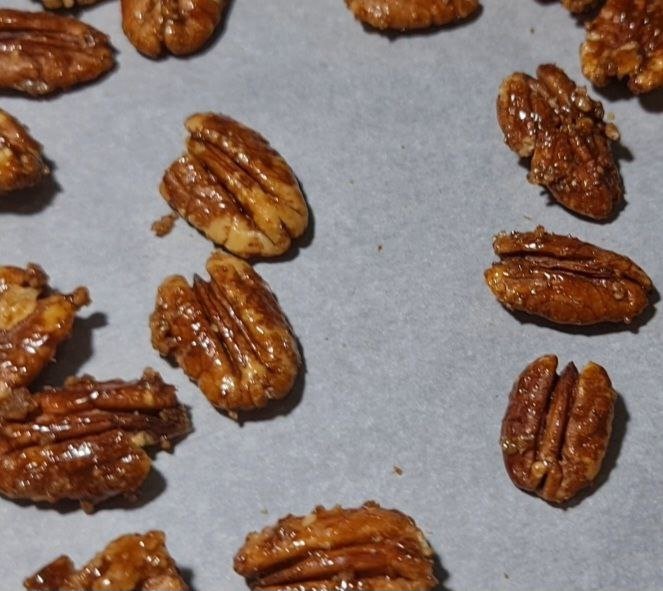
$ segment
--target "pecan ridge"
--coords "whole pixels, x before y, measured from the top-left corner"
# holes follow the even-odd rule
[[[40,144],[34,140],[23,125],[4,110],[0,109],[0,196],[4,193],[33,186],[39,183],[49,173],[49,169],[42,159],[41,148]]]

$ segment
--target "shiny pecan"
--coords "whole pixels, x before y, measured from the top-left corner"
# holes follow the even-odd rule
[[[50,171],[42,159],[40,144],[33,139],[23,125],[0,108],[0,194],[37,185]]]
[[[611,216],[623,198],[623,184],[611,150],[610,142],[619,140],[619,133],[614,124],[604,122],[602,105],[588,96],[585,88],[577,87],[557,65],[539,65],[536,79],[522,73],[515,73],[502,82],[497,101],[497,117],[508,146],[521,157],[531,157],[531,169],[528,179],[531,183],[546,186],[555,199],[570,210],[593,219],[604,220]]]
[[[558,324],[588,325],[606,322],[618,322],[629,323],[648,306],[653,285],[646,273],[629,258],[581,241],[574,237],[549,234],[540,226],[533,232],[499,234],[494,238],[493,249],[501,259],[485,271],[486,282],[499,301],[510,310],[521,311],[543,317]]]
[[[121,0],[123,30],[130,41],[141,53],[153,58],[159,57],[166,52],[181,56],[194,53],[203,47],[211,37],[219,23],[228,0],[190,0],[186,2],[179,0]]]
[[[587,25],[587,37],[581,48],[581,58],[583,74],[596,86],[606,86],[612,78],[628,78],[628,87],[635,94],[646,93],[663,86],[663,0],[607,0],[597,17]]]
[[[308,208],[296,178],[289,166],[261,135],[226,116],[208,113],[193,115],[186,120],[186,127],[190,133],[186,155],[173,163],[166,171],[160,189],[165,200],[183,217],[215,243],[241,257],[281,255],[290,247],[292,240],[303,233],[308,223]]]
[[[54,502],[66,499],[79,501],[84,510],[91,510],[94,504],[120,494],[133,495],[148,475],[152,462],[142,447],[158,445],[168,449],[174,440],[191,430],[187,410],[178,402],[174,387],[164,383],[158,373],[147,369],[142,378],[132,382],[117,380],[98,382],[91,377],[69,378],[61,389],[48,388],[34,395],[24,390],[17,390],[0,402],[0,493],[10,498]]]
[[[87,289],[80,287],[70,294],[49,293],[47,282],[49,278],[38,265],[29,264],[26,269],[7,266],[0,267],[0,384],[10,388],[25,386],[31,383],[53,357],[57,347],[61,342],[70,336],[76,311],[90,302]]]
[[[24,581],[24,587],[31,591],[93,591],[97,590],[126,591],[188,591],[189,587],[182,578],[175,563],[165,546],[165,534],[160,531],[150,531],[144,534],[130,534],[122,536],[113,541],[80,570],[76,570],[72,560],[67,556],[61,556]]]
[[[469,17],[479,9],[479,0],[346,0],[346,3],[357,19],[374,28],[382,30],[398,30],[402,31],[440,26],[452,23]]]
[[[502,424],[501,443],[506,469],[513,483],[520,488],[535,493],[548,502],[564,503],[591,484],[598,474],[610,440],[616,396],[606,371],[596,363],[589,363],[579,374],[574,363],[569,363],[559,377],[556,372],[558,361],[555,355],[546,355],[535,360],[520,375],[511,392],[508,407]]]
[[[423,591],[433,589],[437,583],[433,573],[433,553],[422,532],[411,518],[398,511],[384,509],[374,502],[369,502],[357,509],[345,509],[338,507],[328,510],[318,506],[310,515],[299,517],[290,515],[278,521],[276,525],[248,535],[244,544],[235,557],[234,570],[246,579],[252,589],[263,591],[330,591],[353,590],[376,591]]]
[[[90,26],[74,18],[43,12],[30,12],[7,9],[0,9],[0,88],[12,89],[32,95],[42,95],[65,89],[97,78],[114,67],[114,55],[107,36]]]
[[[66,9],[71,9],[79,7],[83,7],[92,5],[97,3],[101,0],[41,0],[42,5],[47,9],[51,10]]]
[[[161,355],[173,358],[199,387],[213,405],[236,418],[236,411],[251,410],[264,407],[269,401],[285,397],[293,387],[301,362],[297,343],[290,326],[268,286],[249,264],[233,256],[216,252],[207,261],[207,269],[212,281],[206,281],[196,275],[191,287],[183,276],[168,277],[159,287],[155,311],[151,317],[152,343]]]

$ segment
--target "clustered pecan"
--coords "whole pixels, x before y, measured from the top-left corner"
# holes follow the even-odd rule
[[[512,390],[502,425],[501,443],[506,469],[514,484],[520,488],[534,492],[547,501],[554,503],[564,503],[591,484],[598,474],[610,440],[616,396],[606,371],[596,363],[589,363],[579,374],[574,363],[569,363],[559,377],[556,373],[558,358],[554,355],[545,355],[532,362],[519,377]]]
[[[260,134],[223,115],[206,113],[193,115],[187,119],[186,126],[190,134],[187,143],[187,153],[171,165],[165,173],[160,189],[165,200],[183,217],[215,243],[241,257],[281,255],[290,247],[292,240],[304,232],[308,223],[308,208],[295,175],[285,161]]]
[[[114,67],[114,55],[107,36],[94,28],[74,18],[43,12],[30,12],[7,9],[0,9],[0,88],[12,89],[32,95],[42,95],[62,90],[97,78]]]
[[[412,30],[446,25],[466,18],[475,13],[480,7],[479,0],[346,0],[346,3],[357,19],[374,28],[382,30]]]
[[[4,110],[0,109],[0,196],[4,193],[33,186],[39,183],[50,171],[42,159],[41,148],[40,144],[32,138],[24,126]]]
[[[559,324],[586,325],[608,322],[622,322],[628,324],[648,306],[653,285],[647,274],[629,258],[568,236],[547,233],[540,225],[534,232],[503,233],[496,236],[493,243],[494,251],[501,259],[485,271],[486,282],[499,301],[510,310],[521,311],[542,317]]]
[[[235,571],[246,578],[249,586],[258,591],[321,591],[357,590],[370,591],[426,591],[434,588],[438,584],[433,572],[433,553],[422,532],[411,518],[398,511],[384,509],[374,502],[368,502],[358,509],[345,509],[338,507],[328,510],[320,506],[307,516],[288,516],[278,521],[276,525],[248,535],[244,544],[235,557],[234,564]]]
[[[268,286],[249,264],[231,255],[216,252],[208,259],[206,267],[211,279],[207,281],[196,275],[191,287],[183,276],[170,276],[159,287],[155,311],[151,317],[152,343],[161,355],[174,358],[187,375],[196,382],[209,401],[216,407],[235,417],[237,412],[264,407],[269,401],[284,398],[290,391],[295,381],[301,362],[297,343],[290,326]]]
[[[622,181],[611,150],[610,142],[619,140],[619,132],[613,123],[604,123],[602,103],[590,99],[585,88],[578,87],[558,66],[547,64],[538,67],[536,79],[522,73],[515,73],[504,80],[500,88],[497,103],[497,116],[508,146],[521,157],[531,157],[531,169],[528,180],[532,183],[547,187],[555,199],[569,209],[581,215],[600,220],[609,219],[623,198]]]
[[[597,17],[587,25],[587,37],[581,48],[581,58],[583,74],[596,86],[606,86],[612,78],[628,78],[628,87],[635,94],[646,93],[663,86],[663,0],[607,0]]]
[[[189,587],[183,579],[165,544],[165,534],[160,531],[150,531],[144,534],[130,534],[122,536],[113,541],[80,570],[76,570],[72,560],[67,556],[61,556],[24,581],[25,590],[34,591],[188,591]]]

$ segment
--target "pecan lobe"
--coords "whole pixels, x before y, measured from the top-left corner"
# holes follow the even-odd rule
[[[569,363],[560,376],[556,374],[558,359],[553,355],[547,355],[537,359],[526,368],[514,385],[502,425],[501,442],[507,472],[515,485],[525,490],[534,492],[549,502],[564,503],[591,484],[598,474],[610,440],[616,396],[607,373],[602,367],[590,362],[579,375],[574,363]]]
[[[37,185],[50,171],[42,159],[41,148],[40,144],[33,139],[23,125],[0,108],[0,196],[4,193]]]
[[[358,19],[371,27],[382,30],[412,30],[446,25],[469,17],[477,11],[480,5],[478,0],[346,0],[346,4]]]
[[[513,311],[520,311],[539,316],[559,324],[588,325],[608,322],[629,323],[649,306],[649,295],[653,288],[651,280],[643,270],[627,257],[581,241],[574,237],[549,234],[540,226],[533,232],[500,234],[494,240],[494,251],[502,259],[485,271],[485,280],[492,292],[504,306]]]
[[[270,289],[250,265],[233,256],[216,252],[208,260],[206,267],[211,279],[208,283],[196,275],[192,287],[181,275],[167,278],[159,288],[155,310],[151,317],[152,343],[161,355],[174,358],[187,375],[194,381],[212,404],[232,415],[237,411],[250,410],[264,407],[269,401],[285,397],[293,386],[301,362],[297,343],[289,324]]]
[[[403,590],[420,591],[434,588],[437,582],[433,574],[433,553],[423,534],[411,518],[396,510],[387,510],[370,501],[357,509],[335,508],[328,510],[318,506],[309,516],[299,517],[290,515],[282,519],[274,526],[248,535],[244,544],[235,557],[234,564],[235,571],[246,578],[251,589],[265,591],[289,590],[308,591],[335,591],[343,589],[361,589],[369,591]]]

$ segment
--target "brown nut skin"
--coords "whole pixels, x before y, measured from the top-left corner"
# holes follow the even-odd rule
[[[0,9],[0,36],[2,40],[0,47],[0,89],[11,89],[31,95],[43,95],[66,89],[98,78],[114,67],[114,55],[107,36],[94,28],[76,19],[45,12],[30,12],[7,9]]]
[[[274,526],[249,534],[234,559],[234,570],[246,579],[250,589],[264,591],[335,591],[346,590],[383,591],[423,591],[433,589],[437,584],[433,571],[433,553],[423,534],[411,518],[398,511],[384,509],[374,502],[368,502],[358,509],[345,509],[338,507],[328,510],[320,506],[307,516],[286,516]]]
[[[308,208],[296,177],[286,162],[260,134],[221,114],[203,113],[191,115],[185,123],[190,136],[187,142],[187,154],[172,164],[165,173],[160,189],[162,195],[172,208],[215,243],[244,258],[255,256],[271,257],[281,255],[289,249],[293,239],[302,235],[308,224]]]
[[[284,398],[293,387],[301,362],[298,346],[289,324],[268,286],[248,263],[230,255],[214,252],[205,265],[212,281],[208,282],[196,275],[192,286],[181,276],[168,277],[159,287],[155,310],[150,319],[153,346],[162,356],[171,357],[198,386],[212,404],[235,419],[237,411],[251,411],[266,406],[269,401]]]
[[[556,374],[558,361],[555,355],[546,355],[537,359],[526,368],[514,385],[502,424],[501,443],[506,469],[513,483],[519,488],[535,493],[548,502],[560,504],[568,501],[591,484],[598,474],[610,440],[616,396],[606,371],[596,363],[589,363],[579,375],[574,363],[569,363],[560,376]]]
[[[500,234],[495,237],[493,245],[495,253],[502,259],[485,271],[485,280],[494,295],[506,308],[542,317],[559,324],[578,325],[589,325],[603,323],[629,323],[647,308],[653,285],[646,273],[629,258],[571,237],[547,233],[540,225],[534,232],[518,232]]]
[[[595,20],[587,24],[587,32],[586,41],[582,44],[580,52],[583,74],[594,84],[599,87],[606,86],[613,78],[620,79],[628,78],[628,88],[635,94],[647,93],[663,86],[663,5],[663,0],[607,0]]]
[[[469,17],[479,9],[480,5],[478,0],[346,0],[346,3],[357,19],[376,29],[383,30],[396,30],[401,31],[421,29],[446,25]]]
[[[500,87],[497,102],[497,118],[508,146],[522,158],[531,157],[531,170],[528,176],[529,182],[547,187],[558,202],[575,213],[597,220],[606,220],[613,216],[623,197],[623,184],[611,148],[611,141],[619,140],[619,133],[614,124],[604,122],[602,104],[590,98],[584,88],[576,86],[555,64],[539,65],[536,79],[522,73],[516,73],[505,79]]]
[[[34,186],[40,183],[44,177],[49,174],[49,167],[43,162],[40,144],[34,140],[22,124],[6,112],[0,109],[0,197],[5,193]]]
[[[173,559],[165,546],[165,534],[160,531],[150,531],[144,534],[128,534],[117,538],[80,570],[76,570],[69,556],[61,556],[24,581],[23,586],[30,591],[96,591],[100,590],[121,591],[189,591],[189,587],[182,578]]]

